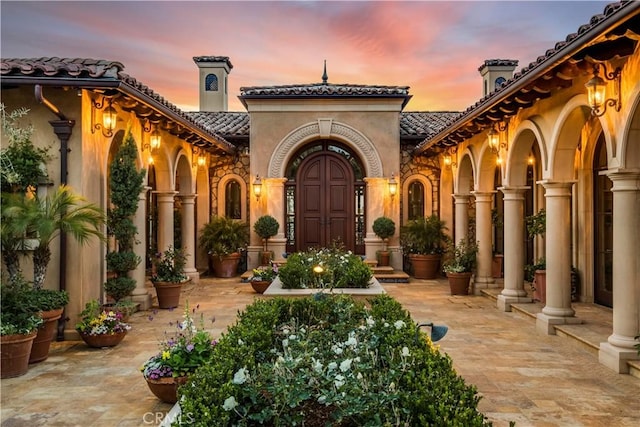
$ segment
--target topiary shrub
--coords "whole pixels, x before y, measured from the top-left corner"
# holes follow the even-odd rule
[[[323,294],[308,298],[258,300],[239,314],[238,321],[221,337],[209,363],[196,371],[187,384],[179,389],[182,416],[177,421],[186,425],[205,426],[259,425],[280,426],[302,425],[319,426],[445,425],[478,426],[489,425],[477,408],[479,400],[475,387],[467,384],[456,373],[448,356],[440,354],[399,303],[384,294],[369,301],[370,308],[348,296]]]

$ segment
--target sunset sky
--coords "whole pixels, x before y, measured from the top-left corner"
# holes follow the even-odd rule
[[[229,77],[229,111],[245,111],[238,99],[240,86],[253,86],[317,83],[321,81],[323,62],[326,58],[329,83],[393,85],[410,86],[411,100],[404,111],[461,111],[481,98],[481,78],[477,70],[485,59],[515,59],[520,61],[517,70],[527,65],[588,21],[594,15],[602,13],[607,2],[599,1],[442,1],[291,1],[287,2],[149,1],[15,2],[2,0],[0,4],[1,22],[1,54],[3,58],[74,57],[114,60],[124,63],[126,72],[185,111],[198,110],[198,71],[192,56],[229,56],[234,67]]]

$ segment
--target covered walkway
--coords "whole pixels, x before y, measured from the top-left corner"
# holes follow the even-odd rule
[[[518,426],[640,426],[640,378],[618,374],[602,365],[588,343],[594,341],[595,345],[606,339],[611,330],[611,311],[589,304],[574,304],[576,315],[585,322],[557,335],[538,335],[535,330],[535,321],[527,312],[540,311],[535,305],[515,306],[512,312],[500,312],[488,290],[483,296],[450,296],[447,280],[431,281],[412,279],[410,283],[388,283],[383,285],[388,293],[400,301],[416,321],[431,321],[449,326],[449,332],[439,348],[452,357],[456,370],[470,383],[476,385],[482,397],[480,409],[495,426],[508,426],[511,420]],[[139,369],[145,360],[157,351],[157,344],[165,332],[174,332],[169,323],[181,319],[181,308],[176,310],[146,311],[135,313],[130,320],[133,328],[120,346],[110,349],[90,349],[81,342],[55,342],[49,359],[32,367],[24,377],[2,380],[1,426],[66,426],[98,427],[158,425],[171,405],[160,403],[147,388]],[[199,312],[204,313],[207,327],[217,336],[234,321],[236,314],[257,297],[249,285],[235,279],[217,279],[201,278],[200,283],[185,286],[181,302],[188,300],[193,307],[199,304]]]

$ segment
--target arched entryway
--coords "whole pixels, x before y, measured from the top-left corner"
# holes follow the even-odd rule
[[[349,147],[336,141],[328,140],[319,140],[305,146],[289,162],[286,172],[287,182],[285,186],[286,225],[287,251],[292,252],[313,248],[330,246],[339,241],[346,249],[358,254],[365,254],[364,238],[365,234],[365,194],[364,171],[361,160]]]

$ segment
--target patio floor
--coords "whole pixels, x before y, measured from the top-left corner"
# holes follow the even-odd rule
[[[515,307],[513,312],[499,312],[493,299],[498,290],[486,291],[483,296],[451,296],[446,280],[431,281],[411,279],[410,283],[384,283],[383,288],[409,311],[416,322],[431,321],[449,326],[449,334],[440,343],[440,350],[450,355],[458,372],[469,383],[476,385],[482,397],[479,408],[495,426],[508,426],[511,420],[518,426],[640,426],[640,379],[630,375],[617,374],[598,363],[597,353],[586,343],[605,341],[611,330],[611,311],[591,304],[573,304],[578,316],[585,321],[582,325],[571,326],[571,331],[555,336],[537,335],[531,314],[539,311],[540,305],[526,304]],[[1,426],[69,426],[96,427],[158,425],[172,406],[160,402],[151,394],[139,370],[144,361],[156,352],[164,332],[174,332],[168,322],[180,320],[182,307],[175,310],[146,311],[135,313],[131,319],[132,329],[121,344],[112,349],[90,349],[81,341],[54,342],[48,360],[31,366],[26,376],[1,381]],[[248,283],[241,283],[239,278],[227,279],[202,278],[199,283],[186,285],[180,303],[187,301],[215,323],[206,323],[216,337],[235,320],[238,311],[260,296],[255,294]]]

